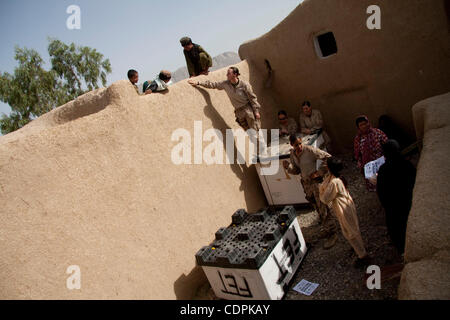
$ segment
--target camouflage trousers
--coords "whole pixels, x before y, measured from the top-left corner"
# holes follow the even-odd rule
[[[322,232],[330,234],[336,233],[337,227],[337,222],[335,217],[330,208],[322,202],[320,201],[319,192],[319,183],[313,180],[306,180],[302,178],[301,181],[307,200],[311,203],[316,210],[319,216]]]
[[[261,123],[260,119],[256,119],[253,110],[250,105],[245,106],[239,109],[235,110],[236,121],[245,131],[249,129],[253,129],[258,132],[261,127]]]

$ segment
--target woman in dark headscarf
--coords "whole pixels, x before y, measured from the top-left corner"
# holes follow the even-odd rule
[[[404,253],[405,237],[408,216],[412,202],[412,196],[416,174],[416,169],[411,163],[403,158],[400,152],[400,146],[396,140],[388,140],[383,146],[383,150],[386,162],[380,167],[377,178],[376,187],[379,199],[383,207],[385,208],[387,229],[392,242],[400,253]]]
[[[388,139],[386,135],[380,130],[376,128],[371,127],[369,120],[366,116],[362,115],[356,119],[356,125],[358,129],[358,133],[354,139],[354,156],[357,162],[358,167],[364,172],[364,166],[369,162],[377,159],[383,156],[382,146]],[[369,191],[376,191],[376,187],[366,179],[366,186]]]

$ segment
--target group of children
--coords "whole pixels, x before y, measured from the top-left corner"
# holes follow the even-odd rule
[[[133,85],[135,89],[138,94],[150,94],[155,92],[159,92],[167,90],[169,85],[170,85],[171,75],[170,71],[162,70],[154,80],[150,81],[145,81],[142,86],[143,87],[138,87],[139,75],[137,71],[133,69],[130,69],[127,74],[129,80]]]
[[[190,77],[194,77],[200,75],[206,75],[209,73],[209,69],[212,65],[212,58],[201,46],[192,42],[191,38],[187,37],[182,37],[180,41],[186,61],[188,72]],[[150,81],[145,81],[142,86],[138,86],[139,76],[137,71],[133,69],[130,69],[127,74],[128,78],[135,88],[138,94],[150,94],[156,92],[161,92],[167,90],[169,85],[171,84],[171,72],[166,70],[161,70],[154,80]]]

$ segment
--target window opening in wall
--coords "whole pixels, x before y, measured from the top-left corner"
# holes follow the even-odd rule
[[[335,38],[333,33],[332,32],[328,32],[319,35],[315,37],[314,41],[317,55],[321,58],[324,58],[337,53],[337,46]]]

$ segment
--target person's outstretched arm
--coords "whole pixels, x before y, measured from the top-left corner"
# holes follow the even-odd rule
[[[314,178],[320,176],[324,176],[327,171],[326,166],[326,159],[331,157],[332,156],[328,153],[318,148],[310,146],[306,146],[303,148],[310,150],[316,158],[318,160],[322,160],[322,162],[319,168],[316,172],[314,172],[311,178]]]
[[[189,78],[188,83],[194,86],[200,86],[211,89],[215,89],[222,90],[224,89],[224,83],[225,85],[226,81],[215,82],[207,80],[205,81],[201,81],[190,79]]]

